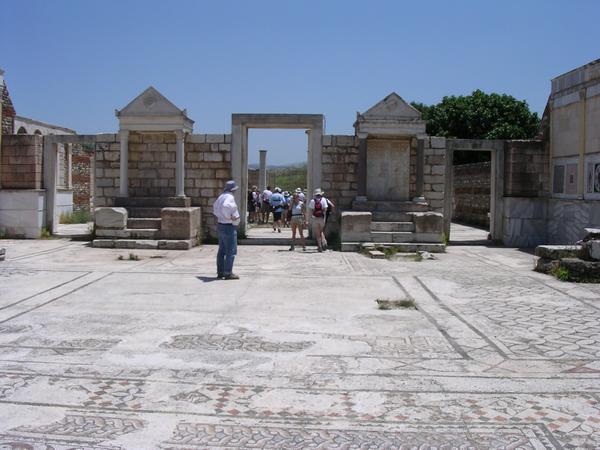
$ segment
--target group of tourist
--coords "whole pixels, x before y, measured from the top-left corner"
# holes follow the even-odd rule
[[[291,195],[277,187],[272,191],[270,185],[261,193],[254,185],[248,194],[248,214],[249,222],[260,223],[269,223],[271,213],[273,217],[272,222],[273,231],[281,232],[281,228],[287,225],[291,226],[292,236],[290,251],[295,250],[296,236],[298,232],[302,249],[306,250],[304,231],[308,224],[312,224],[312,231],[316,241],[318,252],[323,252],[327,247],[327,241],[324,234],[325,226],[328,218],[335,206],[331,200],[327,199],[321,189],[316,189],[311,200],[306,205],[306,195],[301,188],[297,188]],[[237,226],[240,221],[240,215],[233,194],[238,188],[236,181],[230,180],[226,184],[223,192],[213,204],[213,213],[217,219],[217,227],[219,246],[217,257],[217,276],[221,279],[239,279],[237,275],[232,272],[234,259],[237,252]]]

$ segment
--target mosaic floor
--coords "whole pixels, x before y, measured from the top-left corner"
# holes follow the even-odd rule
[[[215,246],[207,246],[187,252],[136,251],[141,260],[127,261],[128,252],[88,248],[83,243],[60,241],[1,241],[8,258],[0,264],[0,449],[195,449],[199,448],[374,449],[486,449],[600,448],[600,289],[595,285],[566,284],[531,271],[533,256],[513,249],[455,246],[435,260],[371,260],[353,253],[288,252],[287,247],[240,247],[235,268],[240,281],[217,281],[214,277]],[[412,299],[418,309],[378,310],[376,299]]]

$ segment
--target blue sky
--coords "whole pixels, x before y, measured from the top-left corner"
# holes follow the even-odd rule
[[[195,132],[230,132],[231,112],[323,113],[326,117],[326,133],[352,135],[356,111],[363,111],[394,90],[406,100],[436,103],[445,95],[467,94],[476,89],[505,93],[527,101],[533,110],[541,112],[548,96],[551,78],[600,57],[599,0],[547,1],[335,1],[150,1],[0,0],[3,5],[0,21],[0,61],[18,114],[76,129],[80,133],[114,132],[118,127],[114,113],[149,85],[153,85],[196,120]],[[304,160],[306,140],[302,132],[253,131],[250,136],[251,162],[256,161],[258,147],[269,149],[269,162],[276,164]]]

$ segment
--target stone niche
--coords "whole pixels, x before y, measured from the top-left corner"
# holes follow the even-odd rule
[[[416,147],[417,140],[426,137],[426,122],[422,120],[420,112],[411,106],[396,93],[392,93],[363,113],[358,113],[354,126],[359,140],[359,196],[369,200],[380,201],[410,201],[410,186],[411,148]]]

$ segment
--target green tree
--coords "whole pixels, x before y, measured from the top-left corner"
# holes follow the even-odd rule
[[[411,105],[420,111],[427,122],[427,133],[432,136],[440,136],[456,138],[485,139],[522,139],[533,138],[538,130],[540,120],[536,112],[531,112],[527,103],[505,94],[487,94],[480,90],[476,90],[470,96],[446,96],[439,104],[427,106],[422,103],[412,102]]]

